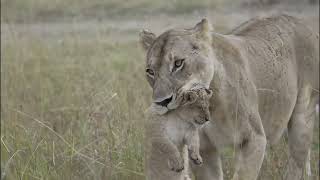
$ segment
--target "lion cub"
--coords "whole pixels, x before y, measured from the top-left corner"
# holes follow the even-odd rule
[[[181,179],[181,173],[174,173],[174,171],[179,172],[184,169],[184,161],[181,153],[185,144],[187,147],[190,159],[196,164],[199,165],[202,163],[202,159],[199,153],[199,141],[198,128],[207,121],[210,120],[209,104],[209,100],[212,95],[212,91],[204,88],[199,88],[191,90],[179,94],[176,101],[178,108],[163,115],[153,114],[146,130],[146,135],[149,139],[148,143],[150,143],[148,149],[151,153],[146,153],[150,156],[145,159],[150,172],[147,172],[147,179]]]

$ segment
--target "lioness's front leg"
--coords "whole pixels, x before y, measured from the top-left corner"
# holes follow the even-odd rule
[[[168,139],[164,138],[155,138],[153,139],[152,140],[152,146],[158,149],[164,158],[167,158],[168,164],[168,169],[171,169],[172,171],[181,172],[184,168],[183,158],[180,153],[176,146]]]
[[[221,158],[217,148],[210,141],[205,131],[205,127],[203,127],[199,129],[198,134],[199,132],[200,146],[200,153],[202,157],[204,163],[200,166],[196,165],[192,163],[191,164],[192,171],[196,178],[196,180],[223,180],[223,174]],[[208,130],[209,129],[213,128],[211,126],[212,124],[213,123],[209,122],[204,126],[208,126]]]
[[[235,172],[232,180],[256,180],[258,176],[264,157],[265,150],[266,146],[266,138],[263,130],[258,130],[252,129],[252,130],[251,134],[247,137],[243,138],[241,144],[236,147],[236,159]],[[259,117],[255,117],[258,119],[252,119],[251,122],[255,121],[256,125],[260,122],[261,122]],[[259,126],[256,126],[253,128],[259,128]],[[250,120],[249,123],[250,125]]]

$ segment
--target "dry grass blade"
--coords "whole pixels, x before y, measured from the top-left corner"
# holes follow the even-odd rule
[[[44,139],[41,139],[41,140],[37,145],[33,152],[32,153],[31,157],[29,159],[24,169],[21,174],[21,179],[23,179],[25,173],[33,157],[39,146],[42,142]]]
[[[84,154],[75,149],[74,149],[73,145],[72,145],[67,141],[59,134],[56,132],[51,128],[47,125],[41,121],[26,113],[16,109],[10,109],[20,114],[33,120],[49,130],[60,139],[70,148],[71,148],[74,153],[86,159],[91,160],[91,161],[96,163],[100,165],[108,167],[108,166],[100,161],[99,161]],[[128,172],[136,175],[143,176],[144,176],[144,174],[128,169],[118,167],[114,167],[117,168],[119,170]]]
[[[20,152],[23,152],[23,150],[18,150],[14,153],[13,154],[8,160],[2,172],[1,171],[2,176],[1,174],[1,179],[5,179],[6,173],[6,171],[13,159],[16,155],[17,154]]]
[[[4,136],[2,136],[1,139],[1,141],[5,148],[8,153],[10,153],[11,152],[5,143],[3,139]]]

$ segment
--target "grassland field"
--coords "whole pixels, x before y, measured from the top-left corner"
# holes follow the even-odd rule
[[[144,53],[138,42],[138,34],[141,28],[147,28],[159,33],[171,27],[189,27],[205,16],[211,20],[216,31],[225,32],[251,17],[279,12],[285,12],[304,18],[318,31],[319,7],[302,4],[294,5],[287,4],[269,7],[258,7],[247,9],[239,5],[234,5],[234,1],[212,0],[193,1],[189,0],[161,1],[135,0],[109,0],[105,1],[97,0],[1,0],[1,180],[31,180],[35,179],[52,180],[143,180],[144,126],[146,119],[145,112],[151,101],[151,89],[148,85],[144,75]],[[279,145],[268,149],[261,172],[260,179],[281,180],[285,173],[288,153],[285,135]],[[319,179],[319,115],[315,124],[311,158],[313,179]],[[225,179],[230,179],[232,174],[233,154],[232,149],[226,149],[223,158]]]

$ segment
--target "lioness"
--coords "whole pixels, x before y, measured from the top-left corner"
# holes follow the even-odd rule
[[[150,115],[150,119],[148,123],[147,133],[148,143],[147,149],[146,164],[148,168],[146,172],[148,180],[182,180],[186,177],[188,177],[188,173],[180,173],[184,168],[184,157],[182,154],[184,145],[186,145],[190,159],[193,160],[194,164],[198,165],[202,164],[202,159],[199,153],[199,137],[198,130],[201,125],[210,120],[209,104],[209,100],[212,94],[212,91],[204,88],[197,88],[179,94],[175,101],[181,106],[174,111],[163,114],[154,114]],[[154,109],[151,106],[150,110],[152,114]]]
[[[200,152],[204,162],[201,167],[194,167],[193,171],[197,180],[223,180],[219,150],[227,145],[233,146],[236,151],[236,162],[233,180],[253,180],[257,179],[264,156],[267,143],[273,145],[279,140],[286,128],[288,129],[289,156],[288,171],[285,178],[289,180],[300,180],[309,164],[310,146],[312,142],[312,134],[315,115],[315,107],[318,101],[319,77],[319,35],[311,30],[304,22],[294,17],[286,15],[278,15],[270,17],[254,19],[242,24],[231,32],[225,35],[213,32],[210,23],[205,18],[192,29],[171,29],[158,36],[148,31],[142,31],[140,36],[143,47],[147,50],[146,73],[147,79],[153,90],[153,102],[166,111],[175,100],[175,92],[188,90],[196,83],[204,84],[208,88],[213,89],[215,97],[210,100],[210,111],[213,122],[206,123],[199,133],[200,139]]]

